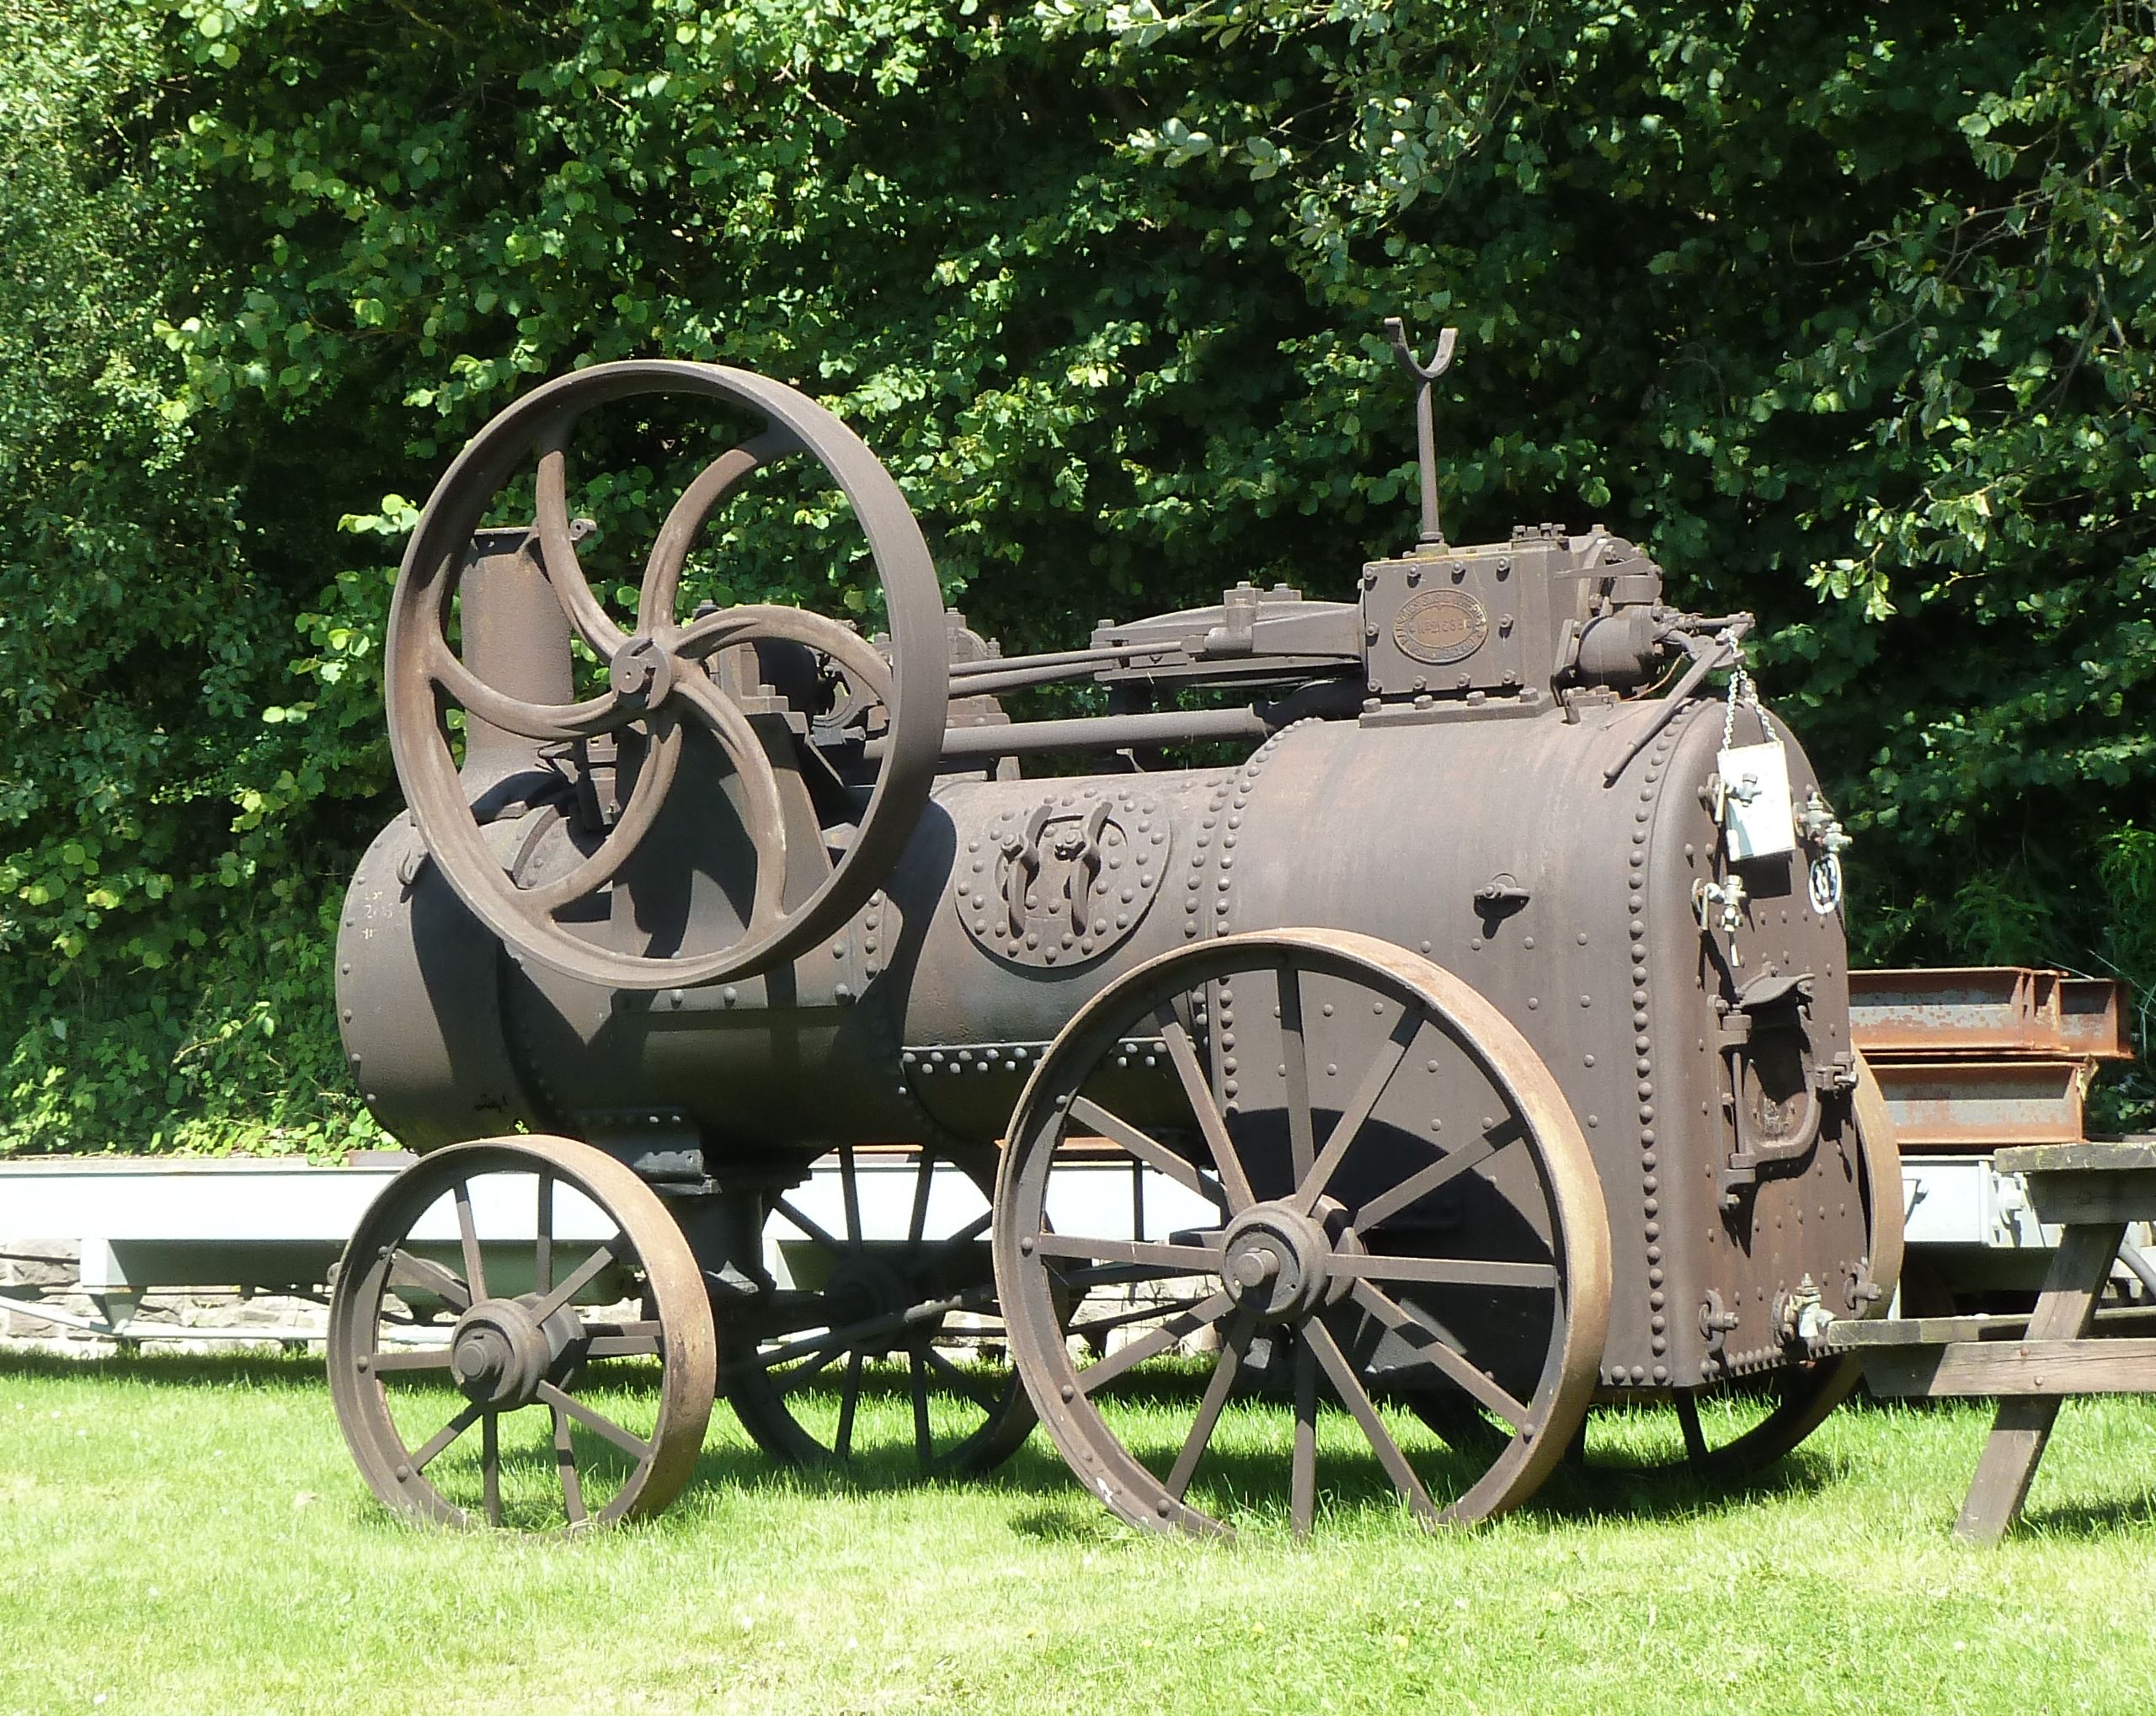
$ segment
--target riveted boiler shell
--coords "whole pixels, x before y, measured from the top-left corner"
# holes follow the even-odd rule
[[[1390,726],[1305,722],[1267,745],[1236,777],[1208,893],[1219,932],[1300,925],[1358,930],[1422,952],[1472,983],[1516,1023],[1555,1073],[1590,1141],[1607,1200],[1616,1258],[1612,1320],[1604,1374],[1611,1387],[1682,1383],[1778,1361],[1784,1351],[1771,1325],[1777,1296],[1811,1277],[1830,1309],[1846,1315],[1865,1259],[1854,1132],[1835,1106],[1811,1155],[1725,1208],[1718,1175],[1735,1143],[1713,1001],[1769,967],[1813,978],[1806,1022],[1815,1064],[1848,1048],[1846,957],[1840,921],[1811,908],[1802,854],[1745,864],[1746,919],[1734,938],[1704,935],[1692,907],[1694,882],[1727,874],[1702,794],[1721,744],[1721,710],[1705,703],[1680,717],[1611,786],[1603,781],[1656,710],[1641,703],[1590,711],[1572,724],[1553,717]],[[1270,1010],[1235,1009],[1244,1101],[1265,1102]],[[1710,1288],[1741,1320],[1711,1346],[1700,1319]],[[1816,779],[1794,739],[1778,724],[1800,802]],[[1428,1104],[1439,1119],[1449,1099],[1433,1084]]]

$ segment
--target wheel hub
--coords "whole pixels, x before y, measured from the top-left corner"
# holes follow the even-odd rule
[[[823,1292],[831,1312],[833,1328],[878,1320],[896,1315],[920,1303],[926,1295],[925,1285],[909,1280],[902,1271],[880,1259],[866,1255],[841,1263],[827,1281]],[[932,1333],[931,1330],[909,1332]]]
[[[625,701],[638,707],[649,708],[664,701],[671,690],[674,669],[670,656],[654,639],[646,635],[632,637],[614,654],[609,664],[609,679],[612,689]]]
[[[1254,1205],[1235,1218],[1224,1237],[1221,1272],[1225,1290],[1238,1307],[1267,1322],[1300,1321],[1309,1317],[1325,1301],[1330,1278],[1326,1265],[1334,1248],[1323,1226],[1283,1203]]]
[[[541,1324],[524,1301],[488,1298],[475,1305],[459,1319],[451,1343],[451,1371],[457,1386],[471,1400],[500,1411],[530,1404],[567,1343],[562,1336],[560,1314]]]

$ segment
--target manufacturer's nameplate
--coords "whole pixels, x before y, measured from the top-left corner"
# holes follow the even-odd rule
[[[1439,589],[1422,592],[1410,598],[1398,610],[1392,626],[1394,641],[1402,653],[1427,664],[1439,665],[1459,662],[1475,653],[1484,643],[1489,631],[1486,610],[1478,598],[1461,589]]]

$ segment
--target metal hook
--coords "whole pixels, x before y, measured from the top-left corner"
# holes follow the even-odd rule
[[[1427,366],[1417,360],[1410,347],[1402,318],[1387,317],[1383,326],[1398,363],[1417,381],[1417,420],[1421,484],[1422,525],[1419,546],[1442,549],[1445,545],[1439,519],[1431,384],[1449,367],[1459,332],[1454,328],[1443,328],[1436,350]]]

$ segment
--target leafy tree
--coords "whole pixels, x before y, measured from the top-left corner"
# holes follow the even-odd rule
[[[524,387],[577,364],[637,354],[723,359],[823,396],[887,458],[929,528],[951,595],[1011,648],[1066,643],[1095,617],[1201,601],[1233,577],[1284,578],[1326,595],[1412,530],[1408,399],[1377,337],[1385,314],[1464,330],[1440,405],[1448,525],[1465,540],[1529,519],[1604,520],[1646,542],[1689,600],[1762,613],[1761,675],[1821,758],[1859,834],[1851,919],[1870,959],[2058,962],[2156,987],[2156,694],[2149,131],[2156,28],[2145,8],[1326,1],[1120,5],[583,0],[472,8],[432,0],[39,0],[0,23],[0,449],[19,525],[0,542],[0,1149],[104,1143],[323,1147],[366,1132],[339,1071],[326,961],[337,894],[358,849],[393,808],[377,695],[390,563],[422,493],[461,441]],[[721,594],[862,610],[867,593],[845,553],[787,555],[751,532],[706,572]],[[602,544],[646,533],[677,473],[651,469],[601,498]],[[2116,1087],[2121,1119],[2156,1101],[2146,1070]]]

